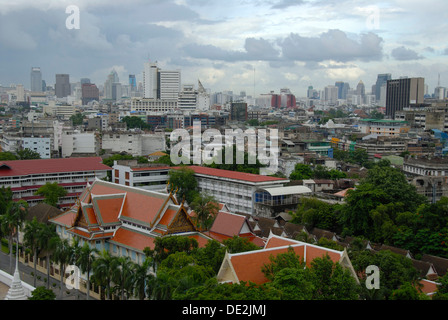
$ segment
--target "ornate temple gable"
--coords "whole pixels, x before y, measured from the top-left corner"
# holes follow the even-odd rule
[[[185,208],[182,203],[179,209],[176,213],[171,221],[167,226],[167,229],[166,234],[172,234],[186,232],[197,231],[197,230],[193,222],[188,214],[186,209]]]
[[[103,227],[107,226],[111,226],[120,224],[119,219],[124,202],[126,197],[125,193],[121,194],[95,195],[93,194],[91,195],[93,212],[97,221],[98,225]]]

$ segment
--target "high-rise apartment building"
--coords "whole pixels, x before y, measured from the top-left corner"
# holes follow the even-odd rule
[[[173,71],[165,70],[159,70],[160,86],[160,100],[174,100],[178,99],[179,94],[181,90],[181,74],[180,70]]]
[[[137,90],[137,85],[136,76],[132,74],[130,74],[129,77],[129,84],[131,92],[133,92]]]
[[[30,81],[31,79],[30,85],[31,83],[30,90],[33,92],[42,92],[42,76],[41,69],[38,67],[32,67],[31,70]]]
[[[82,104],[87,106],[88,102],[95,100],[95,101],[99,101],[99,90],[95,84],[88,83],[84,83],[83,85],[82,83]]]
[[[153,99],[157,99],[160,97],[158,72],[159,70],[156,63],[146,62],[144,63],[143,78],[143,84],[144,98]]]
[[[55,93],[57,98],[63,98],[69,96],[71,93],[71,88],[70,84],[69,75],[67,74],[56,74]]]
[[[376,101],[380,101],[382,97],[381,96],[381,87],[387,85],[387,81],[390,80],[391,80],[391,74],[387,73],[388,74],[378,74],[377,79],[375,86],[375,92],[372,92],[375,96]]]
[[[347,95],[350,88],[349,83],[341,81],[337,81],[336,83],[335,81],[335,85],[338,89],[338,99],[347,99]]]
[[[420,78],[404,78],[388,80],[387,82],[386,95],[386,116],[387,116],[393,119],[396,111],[400,111],[413,105],[423,104],[424,100],[424,93],[425,87],[424,82],[424,78],[418,77]]]

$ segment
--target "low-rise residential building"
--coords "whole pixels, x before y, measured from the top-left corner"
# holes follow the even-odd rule
[[[395,120],[379,119],[361,119],[358,124],[361,133],[368,134],[372,134],[386,136],[398,136],[405,133],[409,132],[410,128],[406,121]]]
[[[43,201],[43,197],[34,195],[37,190],[48,182],[52,183],[56,182],[67,190],[67,195],[60,199],[60,207],[69,206],[74,203],[85,187],[86,182],[93,182],[96,178],[101,179],[106,177],[111,168],[103,164],[101,157],[89,157],[85,158],[42,159],[32,160],[0,161],[0,185],[6,188],[10,187],[13,193],[13,199],[22,199],[26,201],[32,206]]]

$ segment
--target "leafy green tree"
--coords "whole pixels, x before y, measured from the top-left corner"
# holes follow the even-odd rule
[[[7,151],[3,152],[0,152],[0,161],[7,161],[14,160],[18,160],[17,156],[14,153]]]
[[[235,143],[231,148],[232,159],[226,161],[226,152],[229,152],[230,147],[224,147],[219,153],[217,157],[213,160],[211,164],[204,164],[207,166],[213,168],[242,172],[257,174],[261,173],[260,172],[260,168],[264,167],[256,157],[254,163],[248,163],[254,161],[249,161],[250,159],[249,153],[244,151],[243,154],[243,158],[239,161],[238,154],[237,147]]]
[[[197,181],[194,175],[194,171],[187,167],[181,167],[177,169],[169,171],[169,188],[171,192],[175,193],[179,202],[181,202],[184,198],[189,204],[193,201],[195,197],[198,193],[197,188]]]
[[[378,267],[380,271],[380,286],[383,295],[383,299],[388,299],[393,291],[400,288],[404,283],[409,282],[415,285],[418,281],[419,275],[418,271],[415,269],[410,259],[392,252],[389,250],[382,250],[377,252],[373,252],[368,250],[361,250],[363,251],[350,252],[350,258],[353,266],[358,275],[364,274],[366,268],[370,265],[374,265]],[[364,278],[360,278],[361,282],[365,280]]]
[[[120,121],[126,123],[127,127],[127,129],[133,129],[135,128],[143,130],[150,130],[151,128],[151,126],[139,117],[133,116],[126,116]]]
[[[333,205],[313,197],[314,198],[301,198],[298,207],[296,211],[293,215],[292,223],[302,224],[311,229],[315,227],[327,230],[336,230],[340,228],[339,223],[341,207],[338,205]]]
[[[310,267],[311,276],[315,288],[314,293],[314,298],[320,300],[356,300],[359,296],[359,287],[349,270],[344,268],[337,262],[333,262],[328,255],[321,258],[315,258],[311,263],[311,269]]]
[[[448,300],[448,273],[447,273],[442,277],[441,277],[436,281],[440,284],[437,285],[437,291],[433,296],[433,300]]]
[[[187,236],[168,236],[166,237],[159,237],[155,239],[154,244],[154,250],[150,255],[158,265],[170,255],[177,252],[184,252],[188,254],[191,254],[198,249],[198,243],[196,239],[185,237]]]
[[[216,240],[209,240],[205,246],[197,250],[193,253],[198,264],[208,266],[212,268],[215,274],[217,274],[221,266],[223,259],[225,255],[226,247],[222,244]]]
[[[302,180],[309,179],[313,177],[313,172],[310,165],[299,163],[295,165],[294,169],[291,173],[289,177],[289,179],[294,180]]]
[[[26,148],[25,149],[17,151],[17,155],[19,159],[20,160],[39,159],[41,159],[41,157],[39,153],[33,150]]]
[[[84,117],[82,113],[78,112],[77,112],[69,118],[72,122],[73,127],[74,126],[78,126],[83,124]]]
[[[56,298],[56,294],[50,289],[48,289],[43,286],[42,286],[34,289],[31,293],[31,297],[28,298],[28,300],[55,300]]]
[[[65,196],[68,194],[67,193],[66,189],[61,186],[56,182],[51,183],[47,181],[47,183],[39,188],[35,193],[35,195],[43,196],[44,198],[44,202],[52,206],[56,207],[58,204],[60,198]]]
[[[399,288],[394,290],[391,294],[389,299],[392,300],[418,300],[420,299],[420,295],[417,289],[413,284],[409,282],[404,282],[406,283],[402,284]]]
[[[235,253],[251,251],[255,250],[259,250],[260,248],[251,242],[246,238],[240,237],[236,235],[231,238],[224,240],[223,243],[227,249],[229,253]]]

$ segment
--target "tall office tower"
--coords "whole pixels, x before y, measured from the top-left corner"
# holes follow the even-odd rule
[[[144,98],[156,99],[160,97],[159,84],[159,75],[158,77],[159,70],[156,63],[145,62],[144,64],[143,77],[143,86]]]
[[[388,80],[391,80],[391,74],[387,73],[388,74],[378,74],[377,79],[375,86],[375,92],[372,92],[375,96],[376,101],[380,101],[382,97],[381,96],[381,87],[384,85],[386,85]]]
[[[181,89],[181,74],[180,70],[173,71],[161,70],[159,71],[160,95],[160,100],[177,100],[179,96]]]
[[[137,85],[136,76],[131,74],[129,76],[129,84],[131,92],[135,92],[137,89]]]
[[[400,111],[413,105],[423,104],[424,100],[424,90],[425,86],[424,82],[424,78],[418,77],[420,78],[404,78],[389,80],[387,81],[386,96],[386,115],[392,119],[394,119],[396,111]]]
[[[95,101],[99,101],[99,90],[95,84],[88,83],[84,83],[83,85],[82,83],[82,104],[87,106],[88,102],[95,100]]]
[[[84,84],[89,84],[91,83],[89,78],[81,78],[80,80],[81,86]]]
[[[58,98],[62,98],[66,97],[70,95],[71,91],[70,83],[68,74],[56,74],[55,93],[57,97]]]
[[[104,95],[105,99],[112,100],[116,100],[117,94],[116,96],[117,91],[116,89],[117,85],[115,85],[119,83],[119,78],[117,72],[113,69],[108,76],[104,85]],[[121,90],[120,92],[120,98],[121,96]]]
[[[335,86],[338,87],[338,99],[344,99],[344,101],[347,97],[348,92],[350,88],[349,83],[341,81],[337,81],[336,83],[335,81]]]
[[[337,103],[338,95],[338,87],[330,85],[324,88],[324,100],[331,104],[333,104]]]
[[[247,121],[248,119],[247,107],[247,103],[239,102],[235,102],[231,104],[230,116],[230,120],[237,121]]]
[[[365,95],[365,86],[362,80],[360,80],[357,86],[356,90],[356,94],[362,97],[366,96]]]
[[[31,81],[31,86],[30,88],[32,92],[42,92],[42,75],[40,67],[32,67],[31,69],[31,73],[30,77]]]

